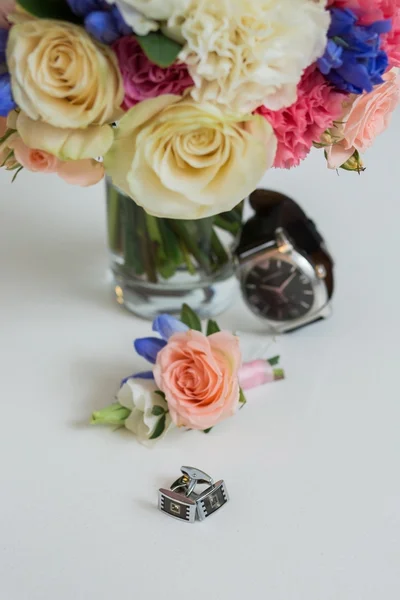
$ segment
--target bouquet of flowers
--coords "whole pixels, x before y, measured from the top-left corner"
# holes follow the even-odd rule
[[[329,168],[363,171],[361,155],[386,127],[400,96],[396,67],[400,66],[400,0],[17,0],[0,1],[0,164],[16,176],[23,170],[57,174],[69,183],[87,186],[96,183],[106,175],[114,185],[108,199],[109,242],[112,252],[130,273],[151,283],[167,280],[184,267],[192,275],[198,269],[208,277],[223,272],[231,257],[219,236],[239,233],[242,217],[241,203],[257,186],[265,171],[272,167],[287,169],[299,165],[314,147],[323,149]]]
[[[208,321],[205,335],[197,314],[184,304],[180,319],[167,315],[158,316],[153,324],[153,329],[160,336],[136,339],[134,345],[136,352],[154,366],[150,371],[140,372],[123,379],[115,403],[93,414],[91,424],[124,427],[136,435],[140,442],[147,444],[159,439],[174,426],[181,428],[199,430],[209,433],[214,426],[235,414],[246,402],[244,390],[284,378],[284,371],[278,367],[279,356],[268,360],[258,359],[243,364],[238,337],[226,331],[222,331],[214,320]]]
[[[17,0],[2,0],[0,7],[0,107],[2,135],[0,151],[3,167],[18,173],[23,169],[57,174],[69,182],[88,186],[100,180],[106,171],[115,184],[151,215],[180,219],[199,219],[231,210],[256,187],[265,171],[271,167],[288,168],[298,165],[315,145],[325,149],[329,167],[361,171],[361,155],[388,124],[389,117],[399,100],[399,85],[394,68],[400,66],[400,0]]]

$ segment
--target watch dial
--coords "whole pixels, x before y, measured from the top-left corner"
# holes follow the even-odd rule
[[[260,262],[248,272],[242,284],[243,290],[249,304],[256,313],[267,319],[278,321],[288,321],[297,319],[307,314],[312,308],[314,301],[314,294],[312,285],[309,279],[302,271],[286,261],[278,259],[267,259]]]

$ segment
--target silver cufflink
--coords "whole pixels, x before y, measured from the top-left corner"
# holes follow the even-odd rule
[[[159,509],[163,512],[172,517],[191,523],[195,522],[196,518],[201,521],[205,519],[225,505],[228,502],[229,498],[224,481],[220,480],[215,483],[211,477],[202,471],[196,468],[183,466],[181,469],[182,475],[172,484],[170,489],[161,488],[159,491]],[[202,491],[198,492],[197,488],[202,485],[208,486]]]

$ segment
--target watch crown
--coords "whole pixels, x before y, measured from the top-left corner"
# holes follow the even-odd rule
[[[316,264],[315,270],[318,278],[321,279],[325,279],[327,276],[327,272],[326,267],[322,264],[318,264],[317,266]]]

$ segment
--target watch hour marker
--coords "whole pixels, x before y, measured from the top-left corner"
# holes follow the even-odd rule
[[[309,309],[311,305],[303,301],[300,303],[303,308],[308,309]]]
[[[303,291],[304,295],[313,295],[313,292],[310,290],[305,290]]]
[[[301,283],[305,284],[309,283],[309,282],[308,278],[304,275],[301,275],[300,278]]]

